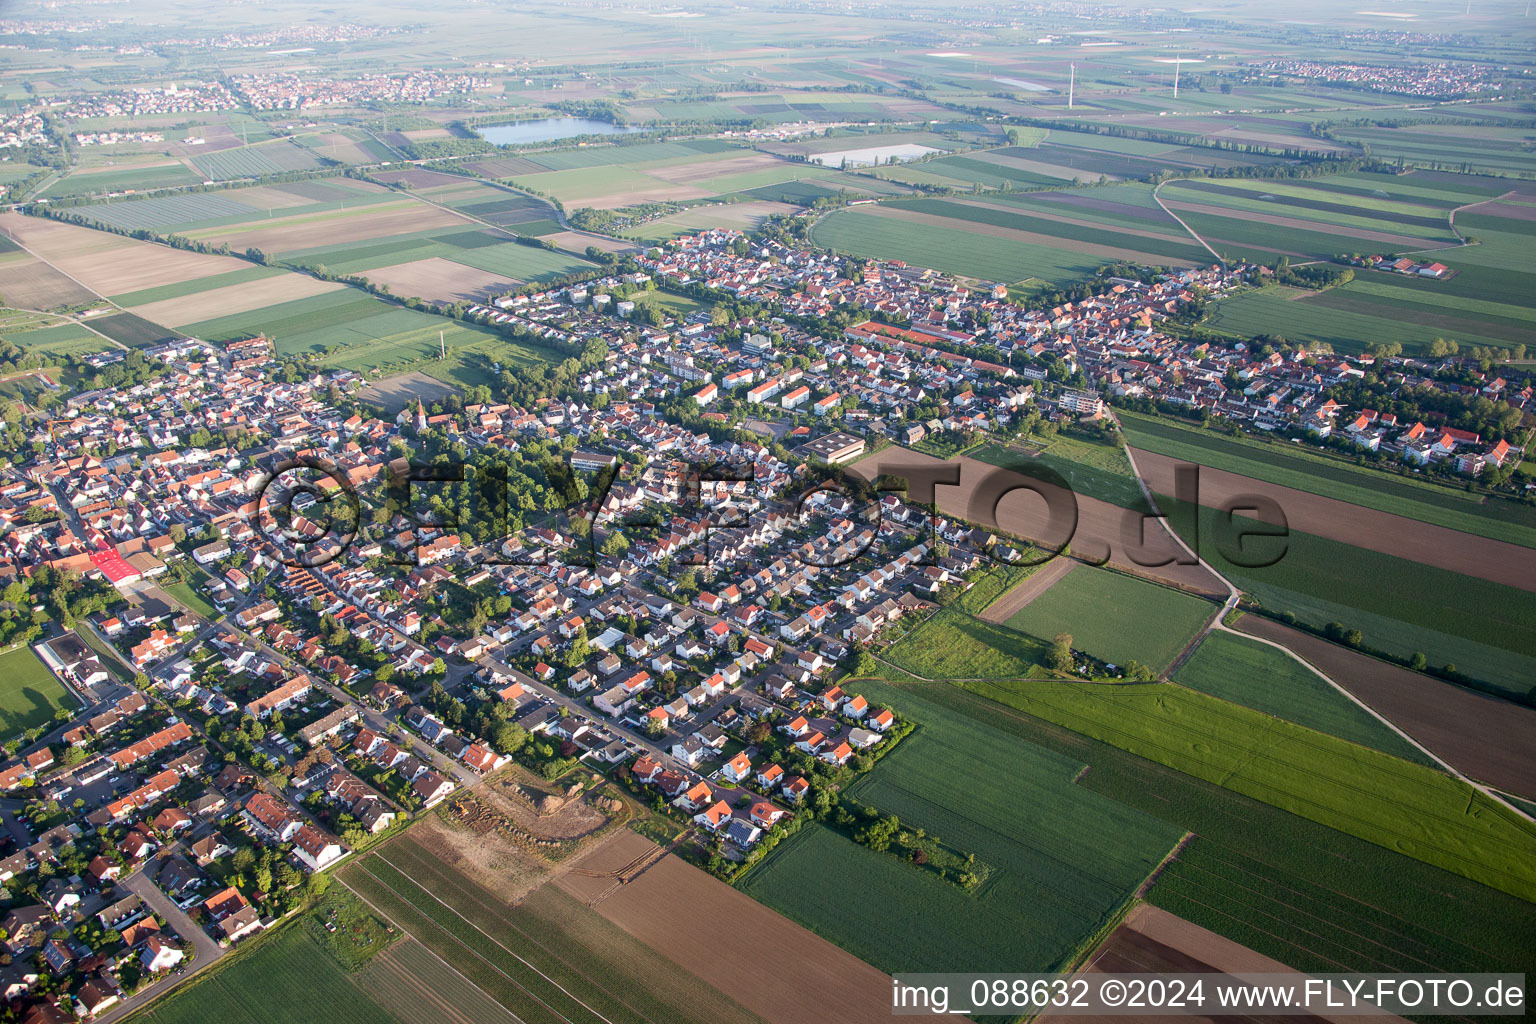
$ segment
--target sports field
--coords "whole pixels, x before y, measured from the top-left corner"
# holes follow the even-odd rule
[[[1208,635],[1172,679],[1181,685],[1344,739],[1413,761],[1433,765],[1431,759],[1298,661],[1277,649],[1257,641],[1218,631]]]
[[[972,854],[990,872],[974,895],[887,854],[874,852],[820,826],[808,829],[777,848],[741,885],[745,891],[886,971],[1045,970],[1061,967],[1116,911],[1179,839],[1182,830],[1074,785],[1082,762],[1041,748],[934,703],[862,681],[857,685],[874,700],[891,700],[918,723],[918,729],[850,791],[855,798]]]
[[[1125,667],[1132,659],[1157,671],[1164,670],[1216,610],[1215,604],[1111,570],[1081,566],[1060,580],[1007,621],[1008,627],[1048,641],[1059,633],[1071,633],[1074,647],[1101,659]]]
[[[29,647],[19,647],[0,655],[0,734],[9,737],[30,728],[50,723],[59,710],[76,711],[77,703],[49,669]]]

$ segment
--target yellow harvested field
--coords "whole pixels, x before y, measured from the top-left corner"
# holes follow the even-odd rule
[[[194,233],[194,237],[215,242],[226,242],[236,249],[255,247],[269,253],[276,253],[359,241],[438,228],[473,225],[477,222],[413,200],[407,200],[400,203],[379,204],[296,217],[257,228],[244,226],[215,228]]]
[[[112,295],[246,269],[251,265],[240,259],[201,254],[82,227],[15,213],[0,214],[0,228],[23,246],[100,295]]]
[[[729,204],[699,206],[649,222],[638,229],[648,237],[660,230],[696,231],[711,228],[729,228],[752,229],[773,214],[795,214],[799,208],[790,204],[764,200]]]
[[[563,231],[541,237],[564,249],[574,252],[584,252],[588,246],[594,246],[606,252],[637,252],[641,248],[636,244],[605,236],[576,231]]]
[[[412,296],[435,301],[456,301],[462,299],[484,301],[489,295],[514,288],[523,283],[517,280],[438,257],[434,257],[366,271],[366,275],[374,284],[386,284],[398,296]]]
[[[180,326],[337,290],[347,286],[334,282],[325,282],[301,274],[286,273],[276,276],[149,303],[134,307],[129,311],[155,323]]]

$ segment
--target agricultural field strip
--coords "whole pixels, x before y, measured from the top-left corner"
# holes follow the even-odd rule
[[[1478,948],[1361,897],[1369,889],[1371,860],[1395,863],[1394,877],[1414,876],[1409,882],[1443,903],[1446,879],[1495,901],[1519,901],[1442,871],[1233,791],[1225,789],[1037,716],[1018,706],[1017,695],[975,683],[963,689],[948,684],[898,680],[899,689],[863,684],[876,699],[940,704],[968,717],[1086,761],[1095,767],[1079,784],[1166,819],[1173,816],[1199,836],[1164,871],[1148,898],[1163,907],[1189,883],[1192,869],[1217,881],[1200,890],[1208,901],[1228,896],[1235,883],[1266,909],[1245,912],[1242,919],[1222,914],[1223,935],[1258,912],[1282,928],[1298,927],[1276,915],[1293,911],[1307,922],[1302,943],[1265,930],[1262,935],[1286,946],[1274,954],[1306,967],[1325,938],[1320,930],[1339,929],[1341,913],[1359,923],[1347,933],[1374,948],[1367,961],[1349,963],[1326,957],[1326,968],[1338,965],[1351,970],[1468,969],[1498,961],[1491,947]],[[1439,951],[1459,950],[1454,961],[1429,961],[1413,955],[1410,962],[1381,960],[1379,952],[1392,953],[1379,939],[1387,936],[1424,948],[1424,955],[1434,955],[1423,939],[1440,939]],[[1242,883],[1200,865],[1212,859],[1216,850],[1227,852],[1241,877]],[[1317,833],[1296,849],[1290,862],[1277,861],[1298,829]],[[1270,861],[1252,855],[1254,829],[1274,842],[1259,845]],[[1396,883],[1379,893],[1388,903],[1399,898]],[[1309,857],[1322,859],[1310,871],[1300,865]],[[1360,848],[1346,856],[1338,846],[1358,843]],[[1280,891],[1289,895],[1290,904],[1275,898]]]
[[[472,928],[489,942],[513,957],[583,1009],[606,1024],[614,1024],[610,1020],[542,970],[495,938],[453,906],[445,901],[435,893],[416,882],[398,865],[385,856],[385,849],[375,851],[375,856],[424,893],[447,912]],[[412,857],[411,871],[435,873],[438,887],[450,883],[439,871],[434,870],[439,866],[427,859]],[[558,956],[501,916],[501,923],[516,930],[522,938],[531,945],[536,946],[559,962],[579,975],[580,971],[561,960]],[[595,980],[583,976],[585,981],[639,1015],[637,1011],[623,1002],[619,997],[596,985]],[[391,884],[376,872],[369,870],[369,874],[385,885]],[[395,892],[413,904],[417,903],[395,886],[391,885]],[[461,896],[465,895],[462,885],[459,890]],[[436,916],[428,912],[429,917]]]
[[[1283,808],[1392,849],[1400,839],[1433,852],[1437,859],[1418,858],[1529,900],[1536,894],[1536,832],[1485,799],[1485,810],[1504,824],[1497,832],[1481,820],[1478,839],[1470,844],[1459,836],[1479,795],[1472,788],[1434,770],[1392,757],[1189,690],[1181,691],[1186,705],[1196,697],[1203,722],[1196,725],[1168,713],[1154,714],[1134,705],[1134,699],[1156,684],[1115,687],[1113,695],[1095,690],[1054,702],[1037,692],[1047,684],[1035,683],[1028,699],[1052,709],[1059,724],[1111,742],[1133,752],[1151,751],[1155,760],[1191,774],[1270,802],[1265,793],[1290,803]],[[1364,784],[1334,777],[1314,766],[1342,762],[1369,765],[1372,778]],[[1473,801],[1469,805],[1461,794],[1429,804],[1422,797],[1423,792],[1461,790]],[[1258,728],[1246,750],[1233,739]],[[1265,778],[1272,770],[1290,778],[1291,786]],[[1214,752],[1229,746],[1226,758],[1210,759],[1201,750]],[[1417,835],[1405,834],[1400,825],[1413,821]],[[1434,822],[1445,834],[1421,826],[1425,820]],[[1388,779],[1397,784],[1396,795],[1381,784]],[[1360,815],[1368,809],[1375,820],[1365,822]],[[1498,862],[1489,862],[1486,853],[1499,853]],[[1170,739],[1182,731],[1189,742]],[[1279,756],[1283,744],[1288,756]]]
[[[1152,419],[1121,414],[1131,446],[1160,455],[1458,531],[1536,548],[1536,517],[1522,516],[1520,507],[1501,503],[1491,506],[1463,492],[1317,457],[1304,457],[1258,447],[1256,443],[1233,440]],[[1496,511],[1509,511],[1510,517],[1496,515]]]
[[[1310,220],[1285,214],[1270,213],[1234,206],[1172,198],[1167,204],[1193,225],[1203,222],[1214,227],[1200,232],[1209,241],[1214,234],[1223,241],[1237,245],[1247,244],[1280,252],[1284,251],[1262,241],[1245,243],[1242,237],[1257,232],[1260,239],[1278,235],[1281,244],[1297,244],[1294,240],[1305,239],[1313,247],[1310,252],[1303,249],[1300,254],[1331,255],[1340,251],[1368,248],[1363,243],[1390,248],[1394,251],[1424,251],[1461,248],[1460,244],[1447,236],[1439,246],[1427,244],[1436,240],[1395,231],[1384,231],[1373,225],[1356,226],[1332,221]],[[1327,241],[1327,245],[1310,242],[1312,236]]]
[[[600,984],[594,978],[584,975],[580,966],[571,963],[515,922],[501,907],[488,904],[475,890],[473,884],[450,872],[444,870],[441,862],[432,858],[421,848],[401,843],[393,852],[409,862],[409,870],[431,877],[435,887],[473,905],[475,912],[484,911],[492,919],[509,929],[530,946],[539,949],[562,967],[582,977],[586,984],[616,1002],[625,1009],[643,1020],[648,1020],[644,1013],[627,1002],[623,997]],[[505,944],[489,935],[466,918],[461,910],[445,902],[419,883],[415,883],[455,915],[473,926],[491,941],[505,948]],[[400,867],[381,855],[381,859],[404,875]],[[558,983],[549,979],[558,988]]]
[[[344,877],[342,882],[372,909],[410,934],[429,949],[433,948],[419,926],[413,928],[401,919],[402,915],[399,910],[392,912],[375,902],[385,895],[398,901],[410,914],[418,914],[431,926],[441,931],[445,944],[450,944],[453,949],[462,949],[496,976],[512,986],[547,1012],[550,1017],[531,1021],[528,1017],[519,1015],[521,1019],[532,1024],[540,1024],[544,1019],[565,1024],[574,1024],[571,1018],[557,1011],[501,967],[434,919],[370,869],[363,860],[353,864],[353,874],[360,872],[368,878],[361,888]],[[522,958],[496,943],[503,952],[522,963]],[[367,890],[370,884],[378,888],[370,894]],[[478,988],[490,995],[479,983],[471,981]]]

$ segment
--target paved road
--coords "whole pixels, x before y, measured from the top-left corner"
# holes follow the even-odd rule
[[[211,965],[224,955],[225,951],[162,892],[141,867],[123,879],[123,885],[163,918],[182,939],[192,941],[196,951],[195,959],[189,971],[180,975],[172,974],[146,987],[97,1019],[98,1024],[109,1024],[128,1015],[151,999]],[[158,870],[158,858],[147,863],[152,870]]]

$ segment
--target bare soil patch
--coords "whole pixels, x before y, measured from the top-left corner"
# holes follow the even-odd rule
[[[775,157],[761,153],[750,152],[744,155],[714,160],[696,161],[666,166],[644,168],[644,173],[668,181],[680,184],[690,184],[708,179],[784,166],[785,162]]]
[[[573,252],[584,253],[587,246],[594,246],[606,252],[636,252],[641,248],[634,243],[601,235],[575,231],[562,231],[542,237],[559,247]]]
[[[132,307],[130,311],[153,322],[175,326],[189,324],[345,288],[340,283],[320,281],[305,275],[289,273]]]
[[[411,188],[425,188],[435,186],[464,183],[464,177],[418,168],[404,169],[406,170],[380,172],[374,175],[378,180],[394,185],[402,184]]]
[[[878,970],[670,853],[595,905],[602,916],[773,1024],[802,1024],[806,1021],[889,1022],[890,979]],[[627,833],[580,861],[555,884],[583,900],[605,880],[575,873],[593,869],[614,871],[621,860],[647,856],[657,847],[635,833]]]
[[[383,406],[388,416],[395,415],[408,404],[417,400],[436,402],[455,392],[455,387],[418,371],[414,371],[376,381],[356,393],[362,401]]]
[[[548,879],[551,870],[546,863],[498,835],[490,822],[484,829],[449,823],[455,814],[446,803],[440,813],[428,814],[412,829],[411,839],[445,865],[469,878],[501,899],[511,903],[519,901]]]
[[[945,460],[899,447],[890,447],[851,464],[848,469],[870,480],[881,473],[901,475],[896,467],[932,467],[949,464],[960,466],[960,485],[935,487],[935,495],[940,513],[1030,540],[1046,550],[1055,550],[1070,538],[1072,556],[1090,563],[1105,559],[1116,568],[1204,596],[1224,598],[1228,590],[1207,570],[1199,565],[1144,566],[1132,558],[1127,539],[1141,544],[1135,558],[1154,563],[1184,553],[1160,520],[1146,521],[1144,540],[1142,515],[1085,495],[1076,495],[1077,527],[1069,533],[1065,521],[1052,524],[1048,504],[1037,490],[1062,503],[1073,497],[1067,490],[966,457]]]
[[[1536,725],[1536,711],[1378,660],[1261,616],[1244,615],[1235,626],[1239,631],[1281,644],[1324,673],[1442,759],[1470,777],[1522,797],[1536,800],[1536,757],[1532,756]]]
[[[95,300],[97,296],[31,255],[19,252],[0,265],[0,296],[7,305],[29,309],[48,309],[86,304]]]
[[[1079,973],[1089,975],[1115,973],[1255,973],[1293,975],[1299,982],[1304,976],[1284,964],[1149,904],[1138,904],[1104,942]],[[1292,1015],[1224,1015],[1221,1020],[1264,1022],[1334,1020],[1300,1012]],[[1048,1013],[1038,1018],[1042,1022],[1096,1022],[1102,1024],[1125,1021],[1124,1016],[1102,1015],[1061,1015]],[[1382,1017],[1386,1020],[1401,1021],[1395,1017]],[[1208,1019],[1191,1017],[1181,1019]]]
[[[431,205],[412,201],[396,205],[382,204],[291,219],[289,223],[257,228],[242,226],[195,233],[197,237],[216,242],[227,242],[233,247],[241,249],[252,247],[275,253],[366,240],[394,235],[475,223]]]
[[[250,263],[235,258],[200,254],[148,242],[135,240],[89,228],[13,213],[0,214],[0,228],[29,250],[103,296],[116,294],[250,268]]]
[[[1200,466],[1200,504],[1213,508],[1244,495],[1263,494],[1279,504],[1291,529],[1526,590],[1536,592],[1536,550],[1511,543],[1478,536],[1255,479]],[[1150,489],[1162,494],[1173,494],[1175,458],[1135,449],[1134,458]]]
[[[483,301],[491,294],[507,291],[521,284],[519,280],[461,264],[439,257],[430,258],[366,271],[365,275],[376,284],[387,284],[395,294],[439,301],[453,302],[462,299]]]
[[[1115,246],[1109,246],[1007,228],[1002,226],[967,221],[962,224],[965,232],[1015,240],[1022,243],[1066,250],[1090,255],[1151,265],[1191,265],[1190,261],[1174,259],[1166,255],[1157,255]],[[922,226],[952,230],[963,227],[954,220],[937,215],[916,212],[889,206],[864,207],[864,214],[896,219]],[[1163,239],[1168,236],[1152,236]]]
[[[715,194],[711,191],[688,185],[680,185],[658,182],[657,187],[645,187],[616,192],[598,192],[593,194],[567,197],[567,203],[575,202],[598,209],[613,209],[645,202],[708,198]]]

